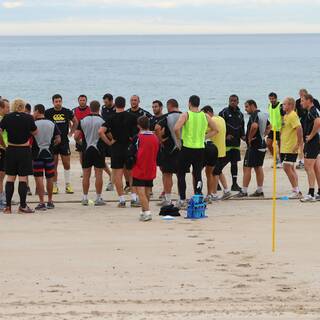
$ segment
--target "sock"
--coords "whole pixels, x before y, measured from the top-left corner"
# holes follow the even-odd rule
[[[227,188],[226,190],[225,188],[223,192],[226,193],[230,192],[230,189]]]
[[[263,187],[261,186],[262,187],[258,186],[257,188],[257,192],[261,193],[262,191],[263,193]]]
[[[96,194],[96,198],[97,200],[102,199],[102,195],[100,194]]]
[[[14,182],[6,182],[5,188],[6,198],[6,204],[9,208],[11,206],[11,202],[14,191]]]
[[[71,178],[70,170],[64,170],[64,177],[66,186],[68,184],[70,184]]]
[[[124,197],[123,195],[119,197],[119,202],[125,202],[125,195]]]
[[[171,193],[165,193],[165,200],[167,201],[171,201]]]
[[[308,194],[312,196],[313,197],[314,197],[314,193],[315,189],[313,188],[309,188],[309,190]]]
[[[247,193],[248,189],[247,187],[242,187],[242,193]]]
[[[83,194],[83,200],[88,200],[88,195],[87,194]]]
[[[137,201],[137,194],[135,193],[131,193],[131,198],[133,201]]]
[[[18,187],[18,191],[20,198],[20,206],[23,208],[27,207],[26,206],[27,189],[28,187],[27,188],[27,183],[25,182],[21,182],[20,180]]]
[[[299,187],[295,187],[294,189],[293,187],[293,192],[298,193],[300,192]]]

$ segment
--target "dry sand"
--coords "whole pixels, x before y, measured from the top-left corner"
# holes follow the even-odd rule
[[[110,203],[104,208],[84,207],[76,203],[57,203],[55,210],[27,216],[19,215],[0,215],[0,319],[42,319],[47,320],[70,319],[164,319],[168,320],[245,319],[259,320],[280,319],[320,319],[320,264],[319,247],[320,203],[302,204],[297,201],[278,201],[278,240],[276,253],[271,253],[271,200],[234,201],[230,200],[210,205],[208,211],[208,219],[192,221],[181,218],[171,221],[163,221],[155,214],[152,223],[142,223],[138,221],[139,209],[116,209],[116,203]],[[81,198],[80,167],[74,159],[73,172],[73,185],[76,191],[74,195],[57,195],[56,200],[77,200]],[[290,188],[282,170],[278,170],[280,194],[286,194]],[[266,168],[266,194],[271,196],[272,172],[269,159]],[[113,192],[104,192],[105,200],[117,199]],[[306,191],[306,179],[304,172],[300,170],[301,184]],[[159,195],[161,187],[159,177],[155,189],[155,196]],[[155,201],[152,205],[153,213],[159,213]],[[252,181],[252,191],[256,184]]]

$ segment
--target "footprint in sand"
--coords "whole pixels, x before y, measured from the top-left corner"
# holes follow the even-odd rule
[[[243,263],[245,264],[238,264],[237,267],[248,268],[252,267],[251,266],[251,264],[247,263]]]
[[[235,289],[244,289],[249,288],[251,287],[245,284],[239,283],[241,284],[238,284],[232,287]]]
[[[232,251],[227,254],[232,255],[239,255],[242,253],[238,251]]]
[[[188,238],[198,238],[200,236],[196,235],[189,235]]]

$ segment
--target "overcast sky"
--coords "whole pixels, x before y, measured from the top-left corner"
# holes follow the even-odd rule
[[[0,35],[65,35],[98,34],[159,34],[229,33],[306,33],[320,32],[320,0],[0,0]]]

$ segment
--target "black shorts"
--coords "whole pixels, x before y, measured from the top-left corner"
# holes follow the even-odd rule
[[[286,153],[282,153],[281,152],[280,157],[281,162],[288,163],[292,163],[292,164],[296,163],[298,155],[299,154]]]
[[[3,172],[5,171],[5,155],[6,153],[4,149],[0,149],[0,171]]]
[[[268,133],[267,139],[269,139],[273,141],[273,130],[270,130],[269,135]],[[280,141],[280,132],[278,131],[276,131],[276,141]]]
[[[216,165],[213,170],[212,174],[215,176],[219,176],[222,172],[225,167],[229,162],[229,159],[226,157],[221,157],[223,158],[218,158]]]
[[[206,142],[204,154],[204,165],[207,166],[213,167],[216,166],[218,159],[218,150],[216,146],[211,142]]]
[[[23,147],[19,147],[9,146],[6,150],[5,171],[7,175],[14,176],[24,176],[33,175],[32,160],[32,154],[31,149],[29,146]]]
[[[179,151],[177,150],[172,153],[169,153],[163,150],[160,150],[158,157],[158,164],[160,167],[162,172],[165,173],[170,173],[172,174],[177,173],[178,169],[179,159]]]
[[[133,177],[132,186],[135,187],[147,187],[152,188],[153,186],[153,180],[142,180],[134,178]]]
[[[95,147],[91,146],[88,149],[82,153],[82,167],[83,169],[87,169],[93,167],[101,169],[104,169],[105,167],[105,157],[103,152],[96,149]]]
[[[105,155],[105,157],[109,157],[107,158],[111,157],[111,146],[109,146],[105,144],[104,148],[105,150],[104,149]]]
[[[241,156],[240,149],[230,149],[230,150],[226,152],[226,157],[228,158],[229,162],[234,163],[241,161]]]
[[[181,173],[185,173],[189,172],[190,168],[191,164],[193,168],[193,171],[198,170],[202,170],[204,166],[204,162],[205,150],[204,148],[198,149],[197,149],[182,147],[181,151],[179,153],[179,163],[178,172]]]
[[[71,154],[69,142],[62,142],[58,145],[53,147],[52,150],[53,154],[56,155],[69,156]]]
[[[304,158],[309,159],[316,159],[318,156],[320,152],[320,144],[318,143],[305,143],[304,146]]]
[[[115,144],[111,146],[111,168],[114,169],[122,169],[126,167],[126,164],[128,156],[128,146],[126,145],[119,145]]]
[[[43,159],[43,158],[34,159],[33,162],[33,175],[36,177],[43,177],[43,176],[45,172],[45,177],[48,179],[54,177],[55,173],[54,162],[53,156],[52,158],[47,158]]]
[[[267,151],[261,151],[257,149],[249,148],[251,149],[247,149],[244,160],[244,167],[256,168],[257,167],[262,167],[263,165],[266,152]]]

